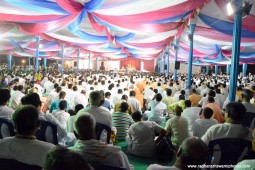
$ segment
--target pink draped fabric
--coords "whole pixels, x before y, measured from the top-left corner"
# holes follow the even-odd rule
[[[22,21],[27,22],[31,22],[29,23],[35,22],[44,21],[48,20],[46,21],[51,21],[62,18],[64,16],[62,15],[20,15],[10,14],[6,14],[0,13],[0,17],[1,21],[18,22]]]
[[[158,42],[146,43],[126,43],[126,44],[140,47],[144,47],[157,46],[165,45],[173,40],[173,37],[170,37],[166,39]]]
[[[108,42],[112,43],[114,41],[114,37],[112,36],[108,30],[109,29],[106,29],[106,33],[108,40]]]
[[[176,22],[160,24],[147,24],[131,21],[129,22],[125,21],[125,19],[116,20],[115,17],[102,15],[100,14],[93,13],[93,15],[94,15],[100,19],[109,23],[110,24],[120,27],[132,30],[136,30],[141,31],[148,33],[155,33],[166,32],[175,29],[181,25],[183,23],[181,22]]]
[[[61,7],[68,12],[73,13],[80,13],[84,7],[82,4],[73,0],[55,0],[56,3]]]
[[[102,32],[105,28],[105,26],[101,25],[100,25],[94,20],[93,16],[89,13],[88,14],[87,12],[90,23],[94,29],[98,32]]]
[[[108,19],[106,20],[111,21],[109,23],[123,22],[127,24],[126,25],[130,23],[142,23],[165,19],[183,14],[187,12],[195,9],[204,5],[205,1],[206,0],[190,0],[176,5],[175,6],[171,6],[166,8],[153,11],[144,13],[129,15],[115,16],[105,15],[99,14],[95,12],[93,14],[98,17],[101,18]]]
[[[65,17],[58,20],[56,20],[48,22],[42,23],[30,24],[22,23],[18,24],[19,30],[24,33],[35,35],[38,35],[39,33],[43,33],[51,31],[57,29],[63,28],[67,26],[69,24],[77,17],[78,13],[68,16]]]
[[[195,33],[195,35],[203,36],[203,37],[214,40],[219,41],[232,42],[232,36],[231,36],[224,34],[221,33],[217,31],[210,28],[200,27],[201,26],[196,26]],[[255,39],[253,38],[241,38],[241,42],[244,43],[251,43],[255,41]]]

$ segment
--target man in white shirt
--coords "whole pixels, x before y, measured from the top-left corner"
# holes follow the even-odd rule
[[[11,97],[10,92],[10,90],[6,89],[0,89],[0,118],[2,118],[6,119],[11,120],[12,116],[12,115],[14,111],[13,109],[7,106],[8,103]]]
[[[88,104],[88,99],[86,95],[86,91],[85,90],[81,90],[81,92],[76,93],[75,97],[74,98],[74,106],[78,105],[76,104],[82,104],[85,108]]]
[[[172,93],[172,90],[167,88],[166,90],[166,94],[167,96],[162,99],[162,102],[166,104],[167,107],[171,104],[175,103],[175,101],[173,97],[171,97]],[[170,115],[170,112],[168,112],[168,115]]]
[[[134,93],[136,92],[132,90],[131,92],[130,90],[130,96],[128,100],[128,103],[130,103],[132,107],[134,112],[137,111],[141,111],[141,108],[139,100],[135,98],[136,93]]]
[[[209,103],[208,101],[208,97],[210,96],[214,97],[215,102],[220,108],[220,103],[219,99],[215,97],[216,95],[215,91],[211,90],[210,90],[206,96],[201,98],[200,102],[199,100],[199,104],[203,109],[205,105]]]
[[[87,161],[95,167],[106,165],[116,167],[121,167],[129,170],[130,168],[128,159],[126,155],[122,152],[120,147],[109,145],[97,140],[95,140],[96,132],[96,121],[94,117],[94,116],[87,112],[79,112],[75,121],[74,131],[76,136],[78,139],[74,146],[70,147],[69,149],[79,153],[83,156],[86,161]],[[93,91],[92,94],[93,96]]]
[[[112,95],[113,93],[113,97],[112,101],[114,105],[122,100],[121,99],[121,98],[123,94],[123,90],[122,89],[118,89],[117,94],[111,92]]]
[[[167,108],[166,104],[161,101],[162,99],[162,95],[159,93],[157,93],[153,99],[149,102],[148,106],[151,110],[148,114],[148,120],[150,121],[154,121],[159,124],[164,122],[165,121],[165,117],[163,116],[165,116],[167,112]]]
[[[208,83],[205,88],[205,89],[202,90],[200,94],[202,97],[205,97],[208,93],[210,91],[210,87],[209,83]]]
[[[56,86],[57,86],[54,90],[51,90],[46,101],[46,104],[48,108],[50,107],[51,103],[59,99],[59,94],[62,90],[62,87],[58,86],[59,85],[57,84],[53,85]]]
[[[199,107],[191,107],[191,101],[189,100],[185,100],[184,105],[185,103],[185,109],[183,111],[182,116],[186,118],[187,118],[188,122],[189,128],[188,128],[190,133],[192,134],[194,122],[198,119],[199,119],[199,114],[201,110],[201,108]]]
[[[247,112],[250,112],[255,114],[255,106],[250,103],[250,98],[251,100],[253,96],[253,92],[252,91],[248,89],[244,89],[243,91],[242,89],[241,95],[241,99],[239,99],[243,102],[242,103],[245,107]]]
[[[149,170],[186,170],[190,169],[189,165],[198,165],[196,166],[202,165],[206,162],[208,154],[208,148],[202,140],[198,138],[194,137],[190,137],[190,138],[185,139],[178,150],[176,156],[176,161],[174,165],[175,166],[169,167],[163,166],[156,164],[152,164],[146,169]]]
[[[45,113],[44,114],[41,110],[41,102],[38,94],[36,93],[33,93],[26,95],[22,101],[22,105],[24,105],[28,104],[32,105],[36,107],[39,113],[39,119],[42,120],[47,121],[56,125],[57,126],[58,138],[60,140],[66,136],[67,134],[65,127],[51,114]],[[52,136],[51,134],[45,135],[48,136]],[[52,131],[48,131],[49,133]],[[48,139],[50,138],[45,137]]]
[[[0,158],[12,159],[26,164],[39,166],[43,167],[48,151],[54,147],[56,147],[52,144],[41,141],[38,141],[35,136],[35,134],[40,125],[39,119],[38,112],[36,108],[32,106],[24,106],[19,108],[14,112],[13,117],[13,122],[17,133],[15,137],[9,137],[5,138],[0,141]]]
[[[12,95],[11,93],[11,98],[9,103],[9,107],[10,107],[15,110],[20,104],[21,103],[21,99],[24,95],[25,96],[23,92],[22,93],[23,87],[24,86],[20,85],[19,84],[18,89],[17,91],[13,91]]]
[[[92,91],[89,96],[89,101],[91,106],[87,107],[86,107],[78,112],[79,113],[88,112],[93,115],[96,121],[97,122],[105,125],[111,128],[112,126],[112,117],[110,111],[106,108],[102,106],[104,102],[104,95],[99,91]]]
[[[10,121],[11,121],[12,117],[12,115],[14,112],[15,111],[11,108],[7,106],[7,104],[9,101],[11,96],[10,94],[10,90],[6,89],[0,89],[0,118],[6,119]],[[10,136],[9,130],[7,126],[4,123],[1,127],[2,136],[5,137]]]
[[[64,100],[63,100],[59,102],[59,110],[53,111],[52,115],[59,121],[62,126],[66,129],[67,123],[67,121],[70,116],[70,114],[66,112],[67,104],[68,103]]]
[[[219,122],[215,119],[213,119],[211,118],[213,114],[213,110],[211,108],[207,107],[203,109],[203,113],[204,119],[198,119],[194,122],[193,129],[193,136],[197,136],[197,137],[201,138],[211,126],[216,124]]]
[[[231,102],[233,103],[229,103],[226,107],[225,116],[225,122],[227,123],[221,124],[217,124],[212,126],[206,131],[205,135],[203,135],[201,139],[208,145],[211,140],[222,138],[234,138],[251,139],[251,130],[241,125],[241,121],[244,116],[246,112],[246,110],[243,104],[236,102]]]
[[[221,93],[220,89],[216,89],[216,96],[215,97],[219,99],[220,105],[221,110],[222,109],[225,101],[226,101],[226,99],[224,95],[222,94]]]
[[[72,102],[72,98],[71,97],[74,91],[72,90],[73,84],[68,84],[68,88],[67,88],[63,90],[66,94],[65,99],[67,102],[67,103],[71,103]]]
[[[53,88],[54,90],[54,85],[52,81],[52,79],[53,78],[49,77],[48,81],[45,82],[44,86],[43,86],[46,91],[47,96]]]

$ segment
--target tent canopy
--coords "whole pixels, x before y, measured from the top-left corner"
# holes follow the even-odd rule
[[[178,60],[184,62],[188,62],[189,48],[189,41],[187,38],[189,34],[189,22],[190,18],[197,18],[196,28],[194,34],[193,64],[198,65],[224,65],[230,63],[232,46],[233,22],[233,16],[228,16],[226,11],[228,0],[171,0],[167,1],[157,0],[61,0],[3,0],[0,4],[0,52],[3,54],[11,54],[15,56],[34,57],[36,52],[36,37],[40,36],[40,57],[51,59],[60,59],[61,48],[61,44],[65,44],[64,54],[66,59],[77,59],[79,48],[80,50],[80,59],[87,59],[89,54],[93,57],[97,56],[112,59],[126,58],[131,56],[135,58],[148,60],[156,58],[163,54],[169,50],[170,60],[174,60],[175,50],[178,49]],[[240,52],[240,63],[246,63],[253,64],[255,60],[255,5],[253,5],[250,14],[242,20],[242,32]],[[175,40],[179,38],[179,43],[175,45]],[[250,0],[253,4],[255,0]]]

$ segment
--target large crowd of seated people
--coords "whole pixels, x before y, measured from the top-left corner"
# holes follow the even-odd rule
[[[96,73],[84,71],[61,75],[58,71],[50,70],[41,72],[6,72],[2,80],[4,85],[0,92],[0,120],[4,119],[11,123],[15,132],[13,136],[8,125],[4,124],[0,127],[1,134],[0,145],[0,159],[11,159],[25,164],[38,166],[47,170],[56,170],[75,169],[90,170],[105,167],[117,167],[125,169],[134,169],[135,167],[129,162],[128,155],[149,159],[155,159],[157,144],[167,135],[176,153],[175,163],[171,166],[165,166],[158,164],[152,164],[148,166],[147,170],[170,169],[190,169],[189,165],[202,165],[206,163],[209,152],[208,147],[211,140],[228,138],[249,140],[253,145],[253,149],[237,163],[255,168],[255,132],[254,128],[255,120],[255,78],[251,75],[244,77],[238,76],[235,102],[229,102],[229,85],[230,79],[228,75],[211,76],[203,74],[193,75],[191,88],[187,88],[187,74],[178,74],[178,81],[173,80],[172,75],[168,76],[152,73],[133,72],[128,74],[108,73],[104,72]],[[49,128],[45,130],[45,140],[41,141],[37,139],[38,131],[41,127],[42,121],[48,122],[56,127],[56,132]],[[118,142],[127,143],[127,152],[118,146]],[[53,144],[52,133],[56,133],[58,145]],[[107,126],[110,131],[104,128],[99,135],[100,125]],[[248,113],[249,115],[248,126],[243,123]]]

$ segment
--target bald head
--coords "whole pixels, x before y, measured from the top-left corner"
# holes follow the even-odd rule
[[[94,118],[90,113],[84,112],[82,113],[78,113],[77,118],[75,120],[74,132],[77,138],[81,140],[86,140],[95,139],[95,134],[96,122]]]
[[[186,170],[187,166],[188,165],[201,165],[205,163],[208,155],[208,148],[206,144],[200,139],[196,137],[192,137],[185,139],[181,145],[177,153],[177,156],[181,163],[184,169],[185,168]]]

